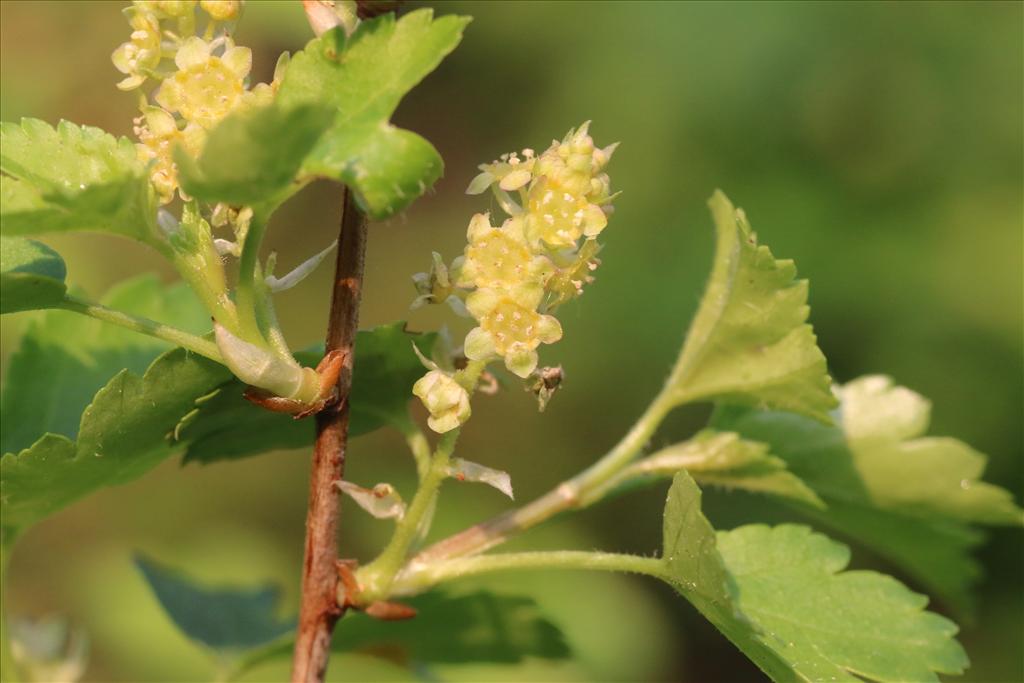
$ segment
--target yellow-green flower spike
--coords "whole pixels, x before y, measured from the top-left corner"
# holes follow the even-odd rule
[[[420,399],[429,412],[428,425],[434,432],[445,433],[458,427],[469,419],[471,412],[468,391],[452,377],[440,369],[435,369],[430,371],[413,385],[413,394]]]

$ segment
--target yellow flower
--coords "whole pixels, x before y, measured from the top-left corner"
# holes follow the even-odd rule
[[[540,314],[535,309],[539,301],[530,294],[515,290],[505,292],[489,289],[478,289],[467,298],[467,308],[480,324],[467,335],[464,344],[465,356],[472,360],[487,360],[496,356],[502,357],[508,369],[515,374],[525,378],[536,368],[538,361],[537,347],[542,343],[549,344],[558,341],[562,335],[561,325],[553,316]]]
[[[159,21],[155,15],[136,7],[132,7],[126,10],[133,31],[128,42],[123,43],[114,52],[111,58],[115,67],[128,77],[118,83],[117,87],[122,90],[130,90],[140,87],[146,80],[150,71],[156,68],[161,59],[161,39]]]
[[[241,5],[240,0],[201,0],[200,4],[201,8],[215,20],[220,21],[228,21],[237,19],[240,13]]]
[[[156,12],[164,17],[171,18],[179,18],[186,17],[194,13],[194,9],[196,4],[196,0],[135,0],[133,4],[137,7],[148,12]]]
[[[517,190],[527,185],[533,178],[533,167],[536,160],[532,149],[523,149],[522,158],[515,152],[502,155],[499,160],[478,166],[482,173],[475,177],[466,190],[466,194],[479,194],[485,191],[496,182],[501,190],[510,191]]]
[[[544,177],[532,187],[529,194],[525,222],[526,236],[530,243],[535,245],[542,241],[552,248],[574,247],[580,236],[595,237],[607,226],[607,216],[601,207],[590,202],[585,195],[573,191],[553,177]]]
[[[220,57],[212,54],[216,41],[209,43],[197,37],[192,37],[185,41],[176,54],[175,60],[178,70],[173,76],[165,80],[156,96],[156,101],[166,110],[179,113],[184,119],[209,129],[232,111],[241,100],[244,92],[244,81],[251,68],[252,60],[251,49],[234,46],[229,39],[224,39],[226,48]]]
[[[165,111],[156,107],[146,107],[135,132],[140,141],[137,147],[139,158],[147,162],[153,162],[151,169],[151,180],[160,198],[161,205],[171,201],[178,186],[177,168],[173,160],[173,149],[176,144],[181,144],[190,155],[197,156],[205,139],[205,131],[195,123],[188,123],[184,130],[180,130],[172,115]]]
[[[512,289],[518,287],[535,287],[539,290],[554,271],[554,266],[547,257],[532,253],[525,238],[522,219],[517,217],[509,218],[500,228],[491,226],[489,214],[477,214],[471,219],[467,235],[469,243],[465,249],[463,259],[458,267],[456,284],[461,287]]]

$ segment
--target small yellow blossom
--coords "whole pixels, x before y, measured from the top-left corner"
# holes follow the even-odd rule
[[[534,150],[525,148],[522,152],[522,158],[515,152],[502,155],[498,161],[478,166],[482,173],[475,177],[466,191],[469,194],[479,194],[485,191],[496,182],[501,190],[514,191],[526,186],[533,178],[533,167],[536,161]]]
[[[563,185],[554,177],[543,177],[530,189],[526,219],[526,235],[530,242],[535,244],[541,241],[554,248],[574,247],[581,236],[595,237],[607,226],[607,216],[601,207],[588,201],[586,195],[575,192],[570,188]]]
[[[240,0],[201,0],[200,4],[201,8],[215,20],[220,21],[229,21],[237,19],[240,13],[241,5]]]
[[[161,39],[159,22],[156,16],[137,7],[132,7],[126,10],[132,30],[129,41],[122,44],[113,53],[111,58],[116,69],[128,77],[118,83],[117,87],[122,90],[131,90],[139,87],[145,82],[150,72],[157,67],[161,59]]]
[[[430,371],[413,385],[413,394],[420,398],[429,413],[428,426],[435,432],[444,433],[456,428],[467,421],[471,415],[468,391],[451,376],[438,368]]]
[[[181,131],[171,114],[156,107],[146,107],[138,122],[135,132],[141,142],[136,145],[140,159],[147,162],[152,161],[151,180],[163,204],[170,202],[178,185],[177,168],[173,160],[173,149],[176,144],[181,144],[188,153],[194,156],[199,153],[205,138],[205,132],[198,124],[190,123]]]
[[[227,38],[223,39],[226,46],[222,56],[213,56],[214,42],[207,42],[197,37],[191,37],[180,47],[175,57],[178,71],[164,82],[156,96],[156,101],[166,110],[178,113],[187,121],[196,123],[208,130],[232,111],[242,98],[245,89],[244,80],[250,71],[252,63],[251,49],[237,47]]]
[[[536,311],[537,300],[514,290],[510,292],[503,292],[487,289],[479,289],[469,296],[466,303],[468,309],[480,324],[467,335],[464,345],[465,355],[472,360],[485,360],[497,356],[502,357],[508,369],[515,374],[525,378],[536,368],[538,361],[537,347],[542,343],[549,344],[558,341],[562,335],[561,325],[553,316],[541,314]]]
[[[154,12],[163,17],[168,18],[180,18],[187,17],[193,14],[196,4],[196,0],[135,0],[133,4],[140,9],[150,12]]]
[[[500,228],[491,226],[489,214],[477,214],[472,218],[468,231],[468,244],[458,270],[457,286],[464,287],[511,289],[518,286],[536,286],[539,290],[554,271],[554,266],[546,256],[531,253],[525,237],[522,219],[517,217],[509,218]]]

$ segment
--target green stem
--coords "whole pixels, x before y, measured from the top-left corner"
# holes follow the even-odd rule
[[[414,563],[431,563],[443,559],[477,554],[502,543],[513,535],[531,527],[567,509],[581,507],[589,492],[600,487],[634,459],[643,449],[669,411],[677,404],[676,398],[667,386],[656,397],[626,435],[606,454],[586,470],[559,485],[540,498],[521,508],[510,511],[466,529],[425,549],[413,559]]]
[[[259,251],[267,226],[267,221],[261,216],[254,214],[246,234],[239,263],[238,280],[236,290],[236,305],[242,338],[253,343],[263,339],[256,316],[258,300],[256,277]]]
[[[410,547],[419,534],[421,524],[433,505],[441,484],[448,475],[448,465],[460,431],[456,429],[443,435],[439,441],[427,471],[403,518],[399,521],[387,546],[373,562],[358,570],[357,580],[361,588],[361,597],[369,603],[387,596],[392,582],[406,560]]]
[[[431,448],[425,433],[416,425],[410,413],[407,420],[397,426],[403,435],[416,463],[418,477],[421,481],[429,470],[431,462]]]
[[[162,323],[139,317],[98,304],[85,301],[73,296],[67,295],[59,305],[60,309],[78,313],[137,332],[161,339],[203,356],[218,363],[224,364],[224,360],[214,342]]]
[[[256,302],[256,314],[258,326],[265,337],[269,342],[272,350],[280,357],[287,360],[295,360],[283,334],[273,305],[272,294],[269,288],[262,279],[262,274],[257,267],[256,276],[261,280],[255,283],[257,297]]]
[[[412,563],[397,576],[391,588],[390,595],[399,596],[418,594],[439,583],[495,571],[537,569],[599,570],[636,573],[659,577],[665,575],[665,565],[661,559],[614,553],[573,551],[510,553],[459,558],[424,564]]]

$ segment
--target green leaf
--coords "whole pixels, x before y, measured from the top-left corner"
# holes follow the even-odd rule
[[[292,631],[295,625],[294,619],[281,619],[277,614],[280,592],[274,585],[255,588],[223,587],[213,588],[202,586],[178,572],[145,557],[137,556],[134,561],[146,579],[164,610],[181,631],[194,640],[217,651],[233,654],[271,642]]]
[[[179,349],[164,353],[167,343],[63,311],[48,311],[30,325],[7,370],[0,405],[0,445],[4,454],[0,462],[0,505],[4,528],[24,528],[99,488],[133,480],[172,454],[176,446],[169,437],[181,417],[193,408],[195,400],[228,380],[231,374],[221,366]],[[196,330],[209,324],[201,307],[181,284],[163,291],[155,277],[144,277],[117,287],[105,300],[108,305]]]
[[[739,489],[791,498],[818,507],[824,507],[824,503],[810,488],[788,470],[784,461],[770,454],[766,444],[742,439],[735,433],[704,430],[691,439],[662,449],[651,455],[636,462],[623,471],[619,478],[625,480],[639,477],[641,483],[671,477],[681,469],[685,469],[699,483],[730,489]]]
[[[21,125],[5,122],[0,125],[0,200],[0,223],[6,236],[71,231],[99,231],[127,236],[158,246],[163,245],[156,224],[156,201],[144,164],[138,159],[134,144],[126,138],[115,138],[99,129],[61,121],[56,128],[37,119],[23,119]]]
[[[828,505],[827,511],[800,509],[815,519],[854,538],[895,563],[961,612],[970,613],[969,588],[979,571],[967,554],[980,538],[966,523],[1020,525],[1023,517],[1008,491],[980,481],[986,457],[953,438],[922,437],[929,423],[929,402],[910,390],[893,385],[889,377],[869,376],[844,385],[838,392],[842,400],[838,426],[825,426],[789,413],[751,411],[743,408],[720,411],[713,420],[715,426],[735,430],[745,437],[769,443],[772,453],[785,460],[790,470],[816,491]]]
[[[751,525],[718,534],[718,549],[736,586],[736,603],[740,611],[758,627],[758,639],[781,655],[791,666],[800,681],[839,681],[920,682],[939,681],[936,673],[961,674],[968,665],[967,656],[954,637],[958,630],[952,621],[924,610],[929,599],[913,592],[891,577],[870,571],[843,571],[849,562],[849,549],[800,525],[783,525],[773,528],[762,525]]]
[[[326,103],[337,109],[334,123],[304,162],[305,173],[332,178],[352,187],[363,210],[376,220],[395,214],[425,192],[442,175],[443,163],[435,149],[419,135],[392,126],[389,122],[402,97],[428,74],[457,46],[468,17],[447,16],[434,20],[430,9],[412,11],[397,21],[391,13],[362,22],[350,38],[337,28],[310,42],[305,49],[292,58],[276,98],[283,108],[308,103]]]
[[[287,108],[275,104],[257,109],[233,114],[211,130],[198,160],[194,160],[180,148],[174,152],[182,186],[189,195],[207,202],[226,202],[233,205],[273,205],[283,200],[290,192],[303,161],[333,121],[334,111],[324,106],[304,105]]]
[[[841,573],[850,558],[847,548],[801,526],[785,525],[774,528],[754,525],[716,534],[700,509],[700,490],[686,472],[677,473],[665,507],[664,534],[665,579],[673,585],[774,681],[860,681],[859,675],[877,681],[937,681],[936,673],[960,673],[968,665],[965,653],[953,638],[958,628],[945,618],[923,611],[928,598],[912,593],[896,580],[874,572],[856,571]]]
[[[236,379],[199,402],[197,411],[184,420],[178,431],[179,438],[189,442],[184,462],[208,463],[220,460],[240,458],[273,450],[309,446],[315,437],[312,420],[294,420],[288,415],[273,413],[240,399],[245,386]],[[357,332],[349,433],[353,436],[365,434],[389,424],[403,424],[408,418],[407,408],[413,383],[425,372],[412,347],[413,340],[426,356],[430,354],[436,335],[405,332],[405,323],[399,322]],[[297,353],[297,358],[306,365],[315,365],[322,352]]]
[[[417,617],[408,620],[387,622],[373,619],[364,614],[351,612],[338,624],[332,644],[333,653],[357,652],[388,659],[407,666],[425,663],[517,663],[526,658],[562,659],[570,656],[570,650],[558,628],[542,614],[533,600],[526,597],[493,594],[485,590],[459,595],[435,591],[402,601],[417,610]],[[270,646],[246,659],[234,674],[238,675],[269,661],[291,656],[293,643],[288,640]]]
[[[829,422],[828,411],[835,405],[824,356],[818,347],[811,327],[808,323],[807,280],[795,280],[796,270],[792,260],[776,260],[766,246],[759,246],[742,210],[736,210],[720,190],[709,201],[717,232],[716,256],[710,279],[681,353],[668,383],[678,403],[711,400],[786,410]]]
[[[66,290],[65,282],[66,268],[64,262],[57,252],[39,242],[16,237],[0,237],[0,314],[52,307],[62,301]]]
[[[753,625],[736,610],[736,584],[729,574],[718,550],[715,531],[701,510],[701,490],[683,469],[675,475],[665,506],[663,525],[663,556],[666,572],[662,578],[672,585],[747,656],[775,681],[795,681],[799,679],[788,663],[770,647],[763,643]]]

